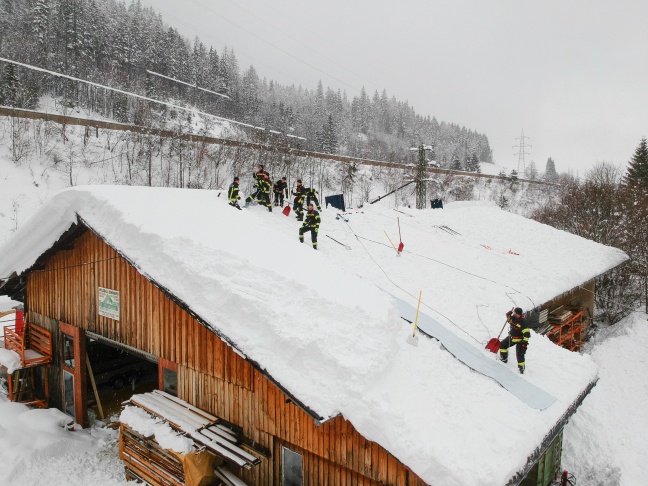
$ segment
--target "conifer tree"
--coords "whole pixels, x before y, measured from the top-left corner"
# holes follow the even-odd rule
[[[472,172],[481,173],[481,171],[479,161],[475,152],[473,152],[471,156],[466,159],[466,170]]]
[[[450,166],[451,171],[452,170],[458,170],[458,171],[462,170],[462,166],[458,155],[455,153],[453,156]]]
[[[625,179],[626,184],[641,186],[648,190],[648,146],[646,138],[642,138],[631,159],[629,165]]]
[[[323,126],[322,143],[322,148],[323,152],[331,154],[335,153],[337,150],[337,139],[335,131],[335,125],[331,114],[329,114],[327,121]]]
[[[7,63],[2,78],[2,89],[0,92],[0,101],[5,105],[14,107],[19,106],[21,86],[16,72],[16,68],[14,64]]]
[[[548,181],[554,181],[558,179],[558,175],[556,171],[554,160],[550,157],[549,157],[546,164],[545,173],[545,179]]]

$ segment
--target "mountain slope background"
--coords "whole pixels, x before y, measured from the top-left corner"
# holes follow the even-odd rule
[[[164,23],[160,14],[136,1],[128,4],[111,0],[100,2],[92,0],[27,0],[22,2],[8,1],[0,2],[0,57],[161,100],[172,99],[181,104],[190,104],[200,110],[244,123],[306,138],[299,142],[300,148],[387,161],[406,161],[411,159],[409,148],[424,143],[435,147],[431,159],[446,167],[476,168],[473,161],[492,162],[493,156],[487,136],[455,123],[439,122],[434,116],[419,114],[408,102],[395,99],[385,91],[369,93],[363,89],[355,96],[326,87],[320,82],[317,87],[285,86],[263,76],[252,66],[241,70],[233,48],[225,47],[219,51],[195,38],[192,42]],[[59,78],[0,61],[3,88],[0,92],[0,104],[39,110],[41,96],[50,95],[59,99],[63,107],[70,110],[81,107],[121,122],[164,127],[175,117],[169,110],[121,94]],[[268,141],[267,130],[243,130],[249,139]],[[277,143],[286,143],[286,137],[278,137]],[[35,40],[25,43],[26,38]]]

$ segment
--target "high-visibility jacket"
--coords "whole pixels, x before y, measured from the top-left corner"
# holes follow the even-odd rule
[[[273,191],[277,194],[282,194],[285,190],[286,192],[286,197],[287,195],[287,183],[284,181],[280,179],[280,180],[276,181],[273,187]]]
[[[239,190],[239,186],[237,182],[233,182],[229,187],[228,193],[228,197],[229,201],[234,202],[238,201],[240,199]]]
[[[509,333],[511,337],[511,343],[517,343],[522,342],[528,344],[530,336],[530,330],[526,323],[526,319],[522,316],[514,317],[510,311],[507,314],[507,321],[510,325],[510,329]]]
[[[253,173],[253,178],[258,181],[261,180],[263,180],[267,175],[269,179],[269,173],[263,169]]]
[[[297,185],[293,191],[293,193],[292,193],[295,197],[295,203],[300,204],[302,204],[305,196],[304,189],[303,185]]]
[[[303,224],[304,227],[308,227],[313,229],[316,231],[318,230],[320,223],[320,217],[319,212],[314,209],[307,211],[305,220]]]

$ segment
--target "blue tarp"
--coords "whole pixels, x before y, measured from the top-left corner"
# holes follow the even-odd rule
[[[529,382],[524,377],[502,363],[494,359],[491,354],[487,354],[447,329],[435,319],[419,311],[418,320],[418,329],[423,333],[440,341],[444,348],[460,361],[470,368],[493,379],[512,394],[531,407],[540,410],[546,409],[555,402],[556,398]],[[414,322],[416,315],[416,309],[406,302],[394,297],[398,304],[401,317],[407,321]]]

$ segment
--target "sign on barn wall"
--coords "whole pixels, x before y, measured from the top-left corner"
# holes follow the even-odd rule
[[[119,291],[98,287],[98,315],[110,318],[115,320],[119,320],[120,310],[120,295]]]

